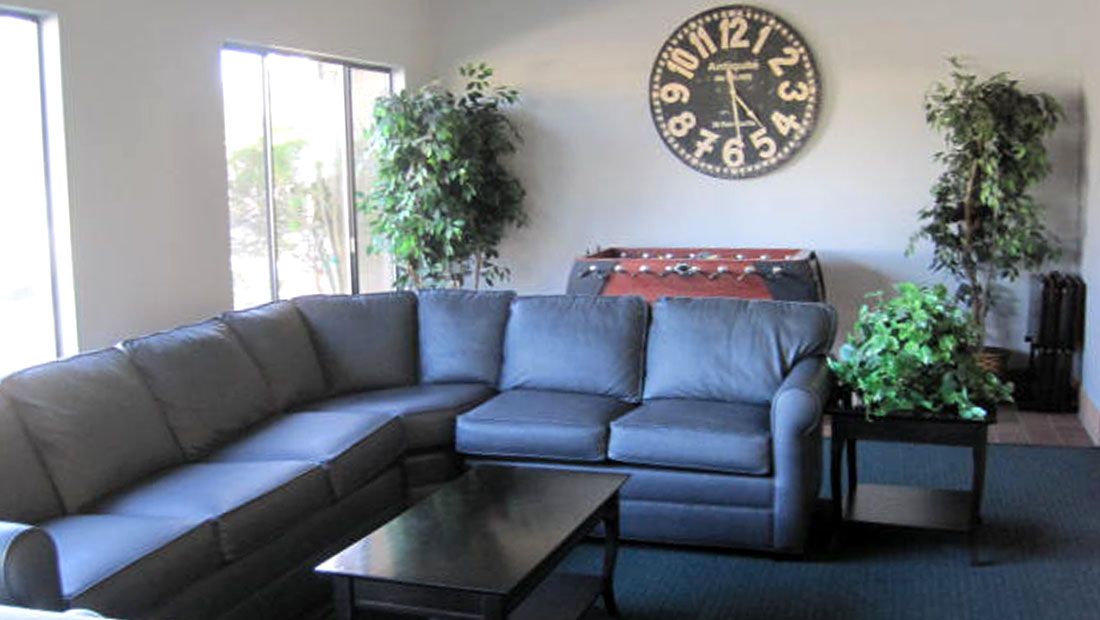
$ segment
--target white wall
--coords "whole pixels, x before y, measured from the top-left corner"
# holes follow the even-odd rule
[[[1066,242],[1069,262],[1077,263],[1080,242],[1080,0],[984,0],[980,1],[932,0],[912,4],[874,0],[776,0],[757,4],[778,13],[800,31],[814,51],[823,75],[824,105],[817,132],[802,153],[784,168],[758,179],[722,182],[692,171],[668,153],[653,128],[647,103],[647,78],[657,50],[673,29],[689,16],[717,4],[693,0],[468,0],[435,3],[447,26],[440,32],[440,65],[452,67],[465,60],[485,60],[497,68],[500,80],[518,86],[524,101],[514,115],[526,141],[514,163],[529,192],[530,226],[508,237],[502,255],[513,271],[512,286],[526,292],[563,290],[572,258],[597,245],[798,246],[816,249],[823,260],[831,300],[840,307],[846,329],[865,293],[901,279],[927,279],[928,253],[907,259],[903,253],[938,169],[930,160],[940,141],[925,125],[921,104],[927,87],[947,74],[946,55],[967,55],[979,70],[1008,70],[1023,78],[1026,88],[1050,90],[1066,105],[1069,117],[1051,143],[1056,173],[1038,194],[1051,208],[1050,224]],[[999,319],[994,340],[1023,350],[1021,317]],[[1010,314],[1026,314],[1026,295],[1019,294]]]
[[[18,0],[26,8],[57,12],[60,21],[78,325],[81,349],[105,346],[124,338],[203,318],[231,307],[226,179],[218,51],[227,40],[283,46],[406,67],[411,83],[425,79],[436,56],[432,24],[425,3],[418,0],[252,0],[175,2],[140,0]]]
[[[1084,217],[1085,241],[1082,258],[1082,272],[1087,284],[1086,340],[1083,358],[1083,400],[1081,411],[1081,418],[1094,440],[1100,443],[1100,411],[1096,408],[1100,400],[1100,61],[1100,39],[1090,35],[1086,40],[1082,61],[1084,69],[1084,108],[1087,127],[1085,138],[1084,199]],[[1085,21],[1090,24],[1100,23],[1100,5],[1091,3]]]

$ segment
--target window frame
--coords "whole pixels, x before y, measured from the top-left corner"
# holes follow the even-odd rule
[[[355,170],[354,128],[355,116],[352,99],[353,95],[351,69],[369,71],[386,74],[388,93],[393,93],[397,87],[397,69],[391,66],[353,60],[337,56],[274,46],[235,42],[225,42],[219,51],[232,51],[256,54],[260,57],[262,77],[265,207],[269,284],[272,301],[280,300],[276,219],[273,136],[271,88],[268,56],[273,54],[339,65],[341,70],[344,106],[344,146],[346,154],[344,173],[347,179],[344,198],[349,206],[348,221],[348,252],[350,287],[350,294],[360,294],[360,253],[362,245],[359,238],[358,213],[356,206],[357,189]]]

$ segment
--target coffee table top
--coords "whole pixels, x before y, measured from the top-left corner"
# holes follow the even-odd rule
[[[413,506],[377,530],[316,567],[319,572],[373,580],[422,585],[497,594],[509,594],[620,489],[629,476],[531,467],[484,466],[475,467]]]

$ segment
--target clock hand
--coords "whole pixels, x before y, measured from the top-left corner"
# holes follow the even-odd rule
[[[744,109],[752,120],[759,127],[764,127],[763,123],[761,122],[759,118],[751,108],[747,104],[743,99],[738,96],[736,100]]]
[[[730,96],[731,104],[737,139],[740,144],[744,144],[742,135],[738,102],[740,99],[737,94],[734,76],[732,69],[726,68],[726,79]]]

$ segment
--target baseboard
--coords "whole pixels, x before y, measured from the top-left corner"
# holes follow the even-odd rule
[[[1100,410],[1083,388],[1080,393],[1080,403],[1078,415],[1082,425],[1090,437],[1094,445],[1100,446]]]

